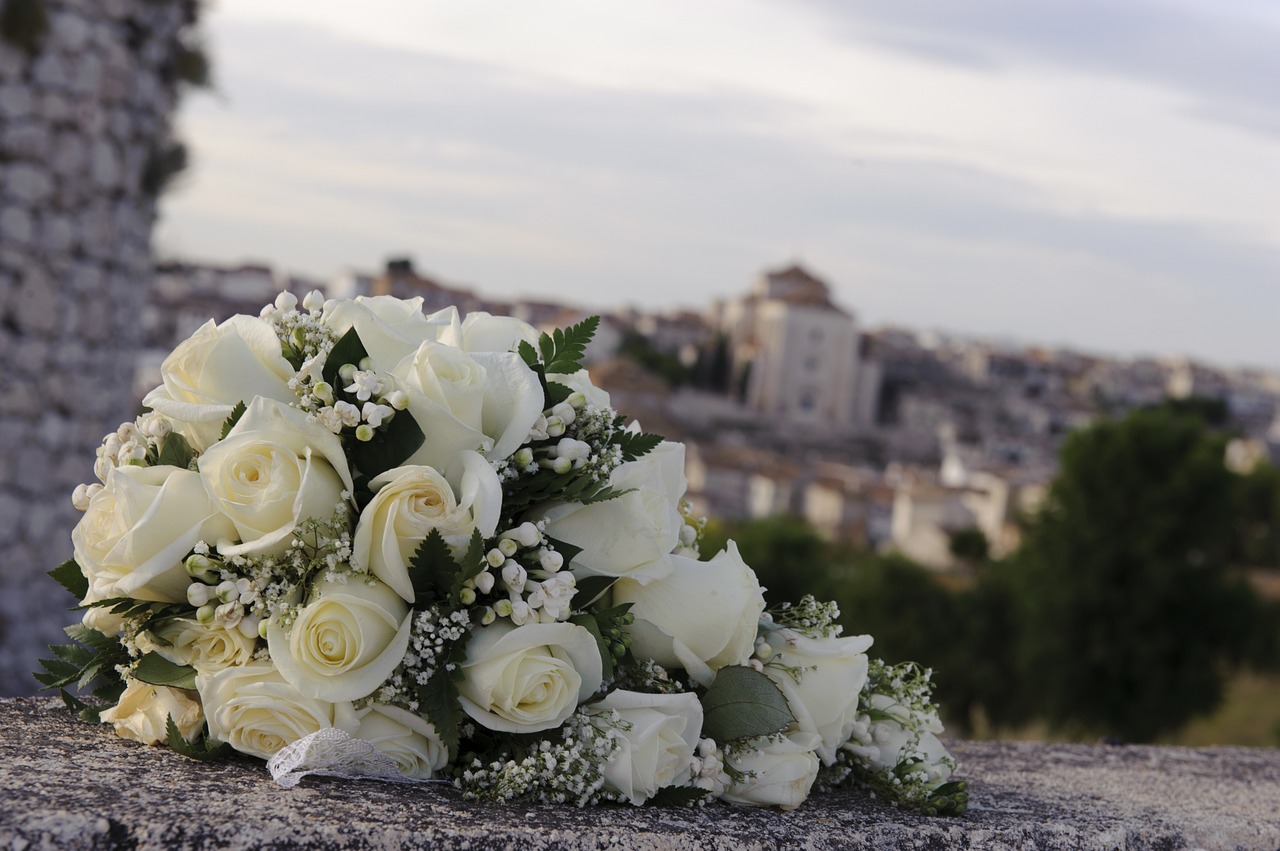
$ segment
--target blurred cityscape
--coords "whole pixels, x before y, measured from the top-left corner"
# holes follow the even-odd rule
[[[1021,518],[1035,511],[1057,469],[1058,452],[1066,435],[1095,421],[1175,399],[1206,399],[1221,402],[1232,436],[1227,463],[1239,473],[1280,456],[1280,372],[1220,368],[1179,357],[1128,359],[1036,346],[1023,346],[899,327],[862,328],[854,305],[836,304],[820,272],[792,262],[766,271],[703,308],[648,313],[631,307],[605,312],[587,360],[594,381],[610,393],[616,409],[687,447],[688,497],[696,513],[730,521],[786,515],[804,518],[825,539],[876,551],[894,551],[938,571],[965,566],[952,541],[979,532],[994,559],[1017,550]],[[447,307],[517,316],[542,330],[568,326],[597,311],[548,299],[507,301],[487,297],[480,290],[450,285],[397,258],[376,274],[344,274],[328,280],[306,280],[263,265],[215,266],[173,261],[159,264],[143,319],[145,342],[134,385],[136,400],[158,384],[161,360],[204,321],[257,311],[284,289],[300,297],[316,288],[331,297],[382,295],[422,299],[426,313]]]

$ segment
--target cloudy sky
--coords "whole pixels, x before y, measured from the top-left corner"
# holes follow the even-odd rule
[[[488,295],[557,297],[595,306],[695,307],[743,291],[761,269],[799,259],[833,284],[837,299],[868,325],[891,323],[1117,352],[1186,353],[1223,364],[1280,365],[1280,4],[1268,0],[697,0],[497,2],[493,0],[219,0],[206,13],[206,38],[215,62],[216,90],[188,98],[179,121],[196,165],[165,203],[157,246],[167,255],[218,262],[254,259],[323,277],[348,268],[376,270],[389,255],[411,255],[423,271]]]

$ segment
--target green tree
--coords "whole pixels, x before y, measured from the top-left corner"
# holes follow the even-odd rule
[[[1236,660],[1249,636],[1248,615],[1257,610],[1251,591],[1228,568],[1233,535],[1232,476],[1223,465],[1224,437],[1209,433],[1200,417],[1165,409],[1136,411],[1123,420],[1103,422],[1069,436],[1044,510],[1029,525],[1012,580],[1022,615],[1018,652],[1022,689],[1046,718],[1059,727],[1106,732],[1142,742],[1215,707],[1221,697],[1225,667]]]

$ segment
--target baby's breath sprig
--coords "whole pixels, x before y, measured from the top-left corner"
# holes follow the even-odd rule
[[[589,713],[579,710],[558,729],[532,744],[522,745],[515,743],[479,754],[469,753],[453,771],[455,785],[467,799],[500,802],[523,801],[554,804],[571,804],[582,807],[620,798],[605,789],[603,770],[621,744],[618,731],[623,723],[616,713]]]
[[[804,595],[798,603],[785,602],[767,610],[762,621],[762,628],[766,631],[782,628],[787,628],[811,638],[822,638],[837,637],[843,632],[843,627],[837,623],[841,613],[838,604],[834,601],[820,602],[812,595]]]

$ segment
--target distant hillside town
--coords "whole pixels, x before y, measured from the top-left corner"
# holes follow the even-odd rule
[[[1057,452],[1066,434],[1098,418],[1171,399],[1209,398],[1221,407],[1235,434],[1227,463],[1244,470],[1262,458],[1280,458],[1280,374],[1248,369],[1219,369],[1182,358],[1121,359],[1048,348],[1016,346],[899,328],[863,329],[852,310],[833,301],[828,284],[798,263],[765,272],[740,295],[715,301],[703,311],[644,312],[630,307],[605,314],[588,357],[593,380],[610,393],[615,408],[640,420],[645,428],[685,442],[689,498],[698,513],[732,520],[784,514],[803,516],[824,536],[870,548],[896,551],[938,570],[957,566],[953,540],[980,531],[994,557],[1017,548],[1017,516],[1035,509],[1055,471]],[[545,331],[575,323],[589,314],[577,306],[551,301],[500,301],[426,277],[407,260],[393,260],[377,275],[346,274],[328,281],[300,280],[264,266],[218,267],[177,262],[159,264],[145,321],[148,344],[137,373],[137,397],[158,383],[159,365],[170,349],[209,319],[257,311],[284,289],[300,296],[316,288],[331,296],[385,295],[422,298],[427,313],[446,307],[514,315]]]

